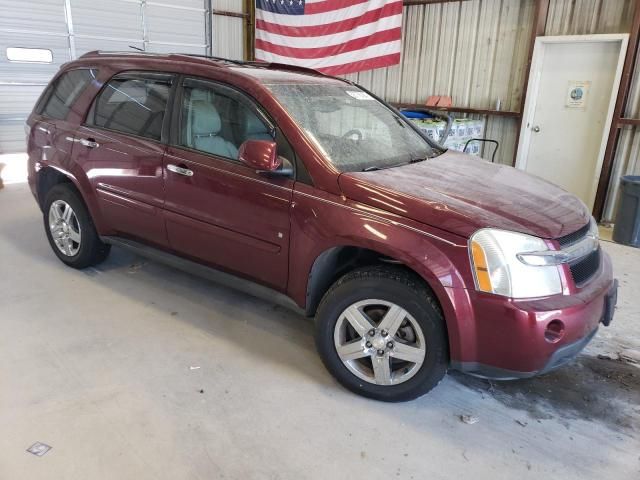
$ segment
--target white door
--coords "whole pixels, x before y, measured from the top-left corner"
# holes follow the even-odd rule
[[[536,42],[516,164],[518,168],[551,181],[579,197],[589,208],[593,207],[605,146],[617,93],[627,40],[627,35],[592,35],[569,37],[539,37]]]

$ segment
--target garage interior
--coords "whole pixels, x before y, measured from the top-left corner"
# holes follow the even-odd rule
[[[640,255],[637,248],[612,241],[623,176],[640,175],[640,63],[637,58],[640,29],[640,0],[404,0],[401,61],[398,65],[344,75],[396,106],[408,110],[422,109],[430,96],[448,97],[452,104],[433,108],[481,126],[482,133],[476,154],[488,161],[521,168],[533,108],[526,100],[537,49],[544,37],[607,35],[621,45],[606,118],[593,120],[603,133],[587,184],[594,192],[583,198],[599,222],[602,247],[610,256],[620,287],[614,324],[600,332],[582,353],[568,365],[539,377],[501,383],[450,372],[435,391],[410,403],[390,404],[359,398],[341,387],[323,367],[314,347],[313,321],[274,303],[259,287],[224,274],[206,281],[114,247],[106,263],[80,271],[66,268],[52,255],[42,230],[42,216],[26,183],[25,122],[40,94],[62,64],[94,50],[212,55],[237,60],[254,60],[255,2],[236,0],[182,0],[176,3],[141,0],[116,0],[99,4],[85,0],[0,0],[0,174],[4,185],[0,192],[0,326],[0,479],[75,478],[200,478],[263,479],[372,477],[405,478],[640,478]],[[44,50],[44,61],[11,60],[9,49]],[[545,138],[569,144],[571,124]],[[25,451],[38,441],[53,448],[40,456]],[[468,148],[459,142],[451,149]]]

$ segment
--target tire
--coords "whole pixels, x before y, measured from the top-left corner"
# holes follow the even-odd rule
[[[105,260],[110,250],[110,245],[101,242],[89,213],[82,199],[76,189],[68,183],[55,185],[47,194],[44,203],[43,216],[45,231],[52,249],[59,259],[67,265],[77,269],[81,269],[98,264]],[[66,206],[71,208],[70,216],[66,221],[62,217],[62,213],[67,213]],[[70,243],[66,242],[67,239],[72,241]]]
[[[425,394],[437,385],[446,373],[449,361],[447,333],[443,317],[436,301],[430,290],[419,277],[401,268],[382,266],[373,266],[355,270],[340,278],[329,290],[322,299],[315,318],[315,337],[317,349],[327,369],[344,387],[362,396],[388,402],[399,402],[412,400]],[[393,317],[400,326],[392,335],[380,327],[394,324]],[[343,358],[349,358],[350,352],[360,357],[343,362]],[[417,359],[422,357],[422,361],[404,362],[406,358]],[[393,310],[394,315],[385,316]],[[360,331],[356,332],[355,323]]]

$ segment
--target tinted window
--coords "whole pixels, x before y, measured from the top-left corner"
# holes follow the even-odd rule
[[[186,80],[183,87],[181,121],[181,127],[179,139],[180,145],[214,155],[236,160],[238,155],[238,148],[243,142],[249,139],[273,140],[270,129],[256,111],[251,101],[231,88],[197,81]]]
[[[55,83],[49,86],[47,91],[43,97],[43,106],[40,110],[40,114],[57,119],[65,119],[71,106],[81,93],[96,75],[96,71],[87,69],[74,70],[64,73],[57,79]]]
[[[168,75],[139,75],[122,75],[113,77],[97,97],[87,119],[87,124],[160,141],[163,121],[171,86],[172,76]]]

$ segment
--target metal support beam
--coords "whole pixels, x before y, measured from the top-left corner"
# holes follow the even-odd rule
[[[222,10],[212,9],[211,11],[213,15],[224,16],[239,18],[248,18],[248,13],[244,12],[243,13],[239,12],[224,11]]]
[[[604,212],[604,208],[613,170],[613,166],[619,134],[620,128],[622,124],[634,124],[626,120],[622,120],[629,90],[635,65],[635,60],[637,55],[640,30],[640,0],[635,0],[634,14],[630,32],[628,45],[613,116],[604,156],[597,190],[594,205],[593,214],[597,221],[601,220]]]
[[[518,134],[515,140],[514,153],[512,165],[515,166],[519,142],[520,133],[523,121],[523,115],[527,92],[533,55],[534,53],[536,38],[545,35],[550,0],[536,0],[532,30],[529,42],[529,48],[525,70],[525,75],[523,81],[522,95],[519,110],[518,125],[517,130]]]
[[[141,0],[141,6],[140,4],[141,12],[142,31],[143,35],[143,51],[147,51],[149,40],[149,33],[148,24],[146,16],[146,0]]]
[[[71,0],[65,0],[64,5],[65,20],[67,28],[68,35],[69,51],[70,59],[73,60],[77,58],[77,55],[75,41],[75,37],[72,18],[71,9]]]
[[[246,16],[246,21],[244,25],[245,51],[245,60],[252,61],[255,59],[255,0],[245,0],[244,8]]]
[[[423,5],[443,3],[451,3],[455,2],[470,1],[468,0],[404,0],[403,3],[404,6],[410,6]]]
[[[211,56],[213,53],[213,37],[212,4],[212,0],[205,0],[205,24],[206,46],[206,55]]]

